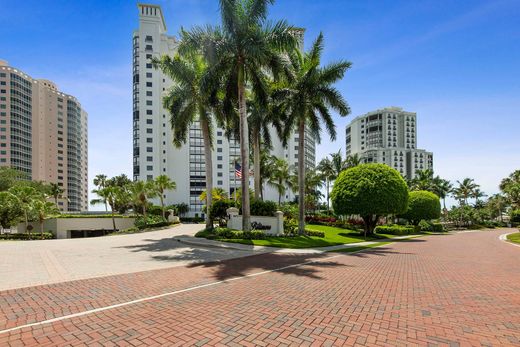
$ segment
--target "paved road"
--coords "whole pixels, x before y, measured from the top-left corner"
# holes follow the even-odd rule
[[[221,260],[238,256],[251,255],[252,251],[231,252],[216,248],[207,248],[195,247],[177,242],[171,237],[182,235],[192,235],[204,227],[199,224],[185,224],[168,229],[157,231],[127,235],[80,239],[50,240],[38,240],[27,242],[0,242],[0,290],[18,288],[27,286],[45,284],[110,275],[150,270],[184,265],[195,262]]]
[[[212,263],[199,264],[0,292],[0,345],[87,345],[91,346],[132,345],[316,345],[422,345],[477,346],[520,345],[520,249],[497,239],[506,229],[444,236],[432,236],[400,242],[359,254],[302,254],[272,253]],[[44,324],[36,324],[46,319],[56,319]],[[19,329],[24,324],[35,324]]]

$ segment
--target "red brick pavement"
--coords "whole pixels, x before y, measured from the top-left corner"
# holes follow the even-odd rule
[[[432,236],[394,244],[363,253],[319,260],[315,263],[233,281],[161,298],[1,334],[0,345],[99,345],[245,345],[452,345],[520,345],[520,248],[505,244],[496,238],[503,230],[442,236]],[[200,284],[212,282],[309,260],[308,256],[269,254],[204,265],[152,271],[14,290],[0,293],[1,320],[3,328],[113,304]]]

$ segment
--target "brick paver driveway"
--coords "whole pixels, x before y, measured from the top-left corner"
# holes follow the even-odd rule
[[[121,345],[297,345],[428,345],[475,346],[520,345],[520,248],[500,241],[497,237],[506,230],[498,230],[442,236],[431,236],[397,243],[362,253],[347,255],[328,254],[316,255],[271,253],[213,263],[200,264],[6,291],[0,293],[0,345],[81,345],[98,346]],[[54,319],[43,324],[37,322]]]

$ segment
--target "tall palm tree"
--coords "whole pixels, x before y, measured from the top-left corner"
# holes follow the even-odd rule
[[[164,194],[167,191],[176,189],[176,183],[170,179],[167,175],[158,175],[153,181],[152,187],[155,192],[155,195],[159,197],[161,205],[162,212],[162,216],[164,220],[166,219],[165,215]]]
[[[53,203],[42,199],[40,200],[34,200],[32,207],[35,213],[39,223],[41,235],[41,239],[44,240],[44,222],[49,216],[59,214],[59,208]]]
[[[327,157],[325,157],[318,163],[317,168],[325,181],[326,189],[327,211],[330,211],[330,183],[335,177],[335,171],[331,160]]]
[[[271,147],[271,142],[270,129],[273,125],[281,134],[281,128],[280,121],[272,106],[274,103],[272,98],[271,88],[268,89],[268,101],[257,97],[254,93],[248,106],[248,126],[250,130],[250,134],[253,150],[254,186],[254,193],[256,200],[262,196],[262,152]]]
[[[94,185],[95,185],[98,190],[105,188],[107,184],[107,176],[103,174],[97,174],[93,180]],[[104,203],[105,205],[105,210],[108,211],[108,208],[106,200]]]
[[[204,150],[206,189],[211,191],[213,187],[213,168],[212,159],[213,137],[213,124],[211,95],[216,91],[203,82],[202,80],[207,71],[207,64],[201,55],[186,53],[172,57],[165,55],[159,59],[153,58],[152,63],[172,79],[174,84],[163,100],[163,104],[170,114],[170,122],[174,138],[173,142],[176,147],[180,147],[188,140],[189,129],[198,123],[202,132]],[[210,210],[212,203],[212,194],[207,194],[206,199],[206,228],[212,227],[210,216]]]
[[[273,23],[267,22],[267,8],[274,0],[220,0],[221,26],[194,27],[191,31],[181,31],[181,41],[178,52],[195,51],[201,52],[210,63],[209,72],[205,81],[211,85],[218,83],[223,87],[225,96],[223,106],[225,114],[230,115],[234,114],[233,110],[238,108],[241,164],[243,168],[241,180],[242,192],[242,205],[243,221],[242,230],[250,231],[249,168],[249,132],[247,118],[246,95],[246,85],[250,85],[259,99],[267,100],[267,88],[265,74],[269,73],[276,79],[280,73],[288,72],[286,61],[281,54],[296,48],[298,43],[298,32],[284,21]]]
[[[49,188],[49,195],[54,198],[55,201],[55,205],[58,206],[58,199],[63,197],[64,189],[60,187],[57,183],[50,183]]]
[[[411,190],[419,190],[434,191],[434,174],[433,170],[429,169],[423,170],[416,170],[416,176],[409,181]]]
[[[469,178],[465,178],[462,182],[458,181],[457,180],[458,187],[455,188],[453,192],[454,192],[455,197],[462,203],[460,204],[467,205],[468,203],[468,199],[472,197],[473,195],[474,190],[479,187],[474,181],[474,179]]]
[[[339,174],[347,168],[347,161],[343,159],[342,155],[341,150],[338,150],[338,152],[330,154],[331,158],[331,164],[334,172],[333,179],[335,180],[339,175]]]
[[[445,200],[448,195],[452,192],[453,186],[450,181],[443,179],[442,179],[438,176],[434,179],[435,189],[435,194],[437,194],[443,201],[443,210],[447,212],[446,207]]]
[[[92,191],[101,197],[102,201],[104,201],[110,206],[111,210],[111,215],[113,227],[113,231],[117,231],[115,220],[115,212],[118,201],[122,193],[123,188],[118,186],[107,186],[103,188]],[[96,203],[100,202],[100,200],[94,200],[90,203]]]
[[[287,126],[284,132],[284,139],[296,128],[298,132],[299,142],[298,146],[299,224],[298,231],[300,235],[305,233],[305,207],[304,203],[305,189],[305,141],[306,133],[309,132],[319,144],[321,138],[320,133],[322,129],[322,122],[332,141],[336,139],[335,125],[330,110],[336,110],[342,116],[347,116],[350,112],[348,104],[333,84],[342,78],[351,65],[351,63],[344,61],[330,64],[324,67],[320,66],[323,49],[323,35],[320,33],[310,50],[303,54],[296,50],[290,53],[290,57],[295,75],[293,80],[287,83],[287,87],[279,90],[278,100],[284,100],[286,116],[285,122]]]
[[[481,189],[477,187],[477,188],[474,189],[472,193],[472,197],[476,199],[475,200],[476,205],[480,205],[478,204],[482,201],[480,199],[487,196]]]
[[[491,196],[488,200],[487,205],[490,209],[495,217],[498,216],[500,217],[500,221],[503,222],[503,212],[507,207],[507,201],[503,195],[499,194],[496,194]]]
[[[508,177],[503,179],[500,184],[500,190],[504,193],[506,198],[513,208],[520,208],[520,170],[515,170],[515,171],[508,176]]]
[[[281,158],[273,157],[271,164],[271,174],[268,180],[268,184],[272,186],[277,189],[278,195],[278,201],[279,207],[281,204],[281,200],[282,196],[287,190],[287,188],[292,188],[291,176],[291,172],[290,167],[288,163],[285,159]]]

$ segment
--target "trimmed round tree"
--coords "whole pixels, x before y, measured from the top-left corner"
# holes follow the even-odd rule
[[[409,196],[408,210],[401,216],[417,226],[421,220],[427,220],[436,219],[440,217],[441,213],[441,209],[440,198],[435,194],[431,192],[427,191],[410,191]]]
[[[384,164],[377,164],[365,164],[350,168],[342,172],[335,181],[331,196],[332,203],[335,213],[341,215],[359,215],[363,219],[365,227],[365,236],[373,233],[379,218],[390,214],[399,214],[403,213],[407,210],[408,198],[408,191],[407,184],[398,171]]]

